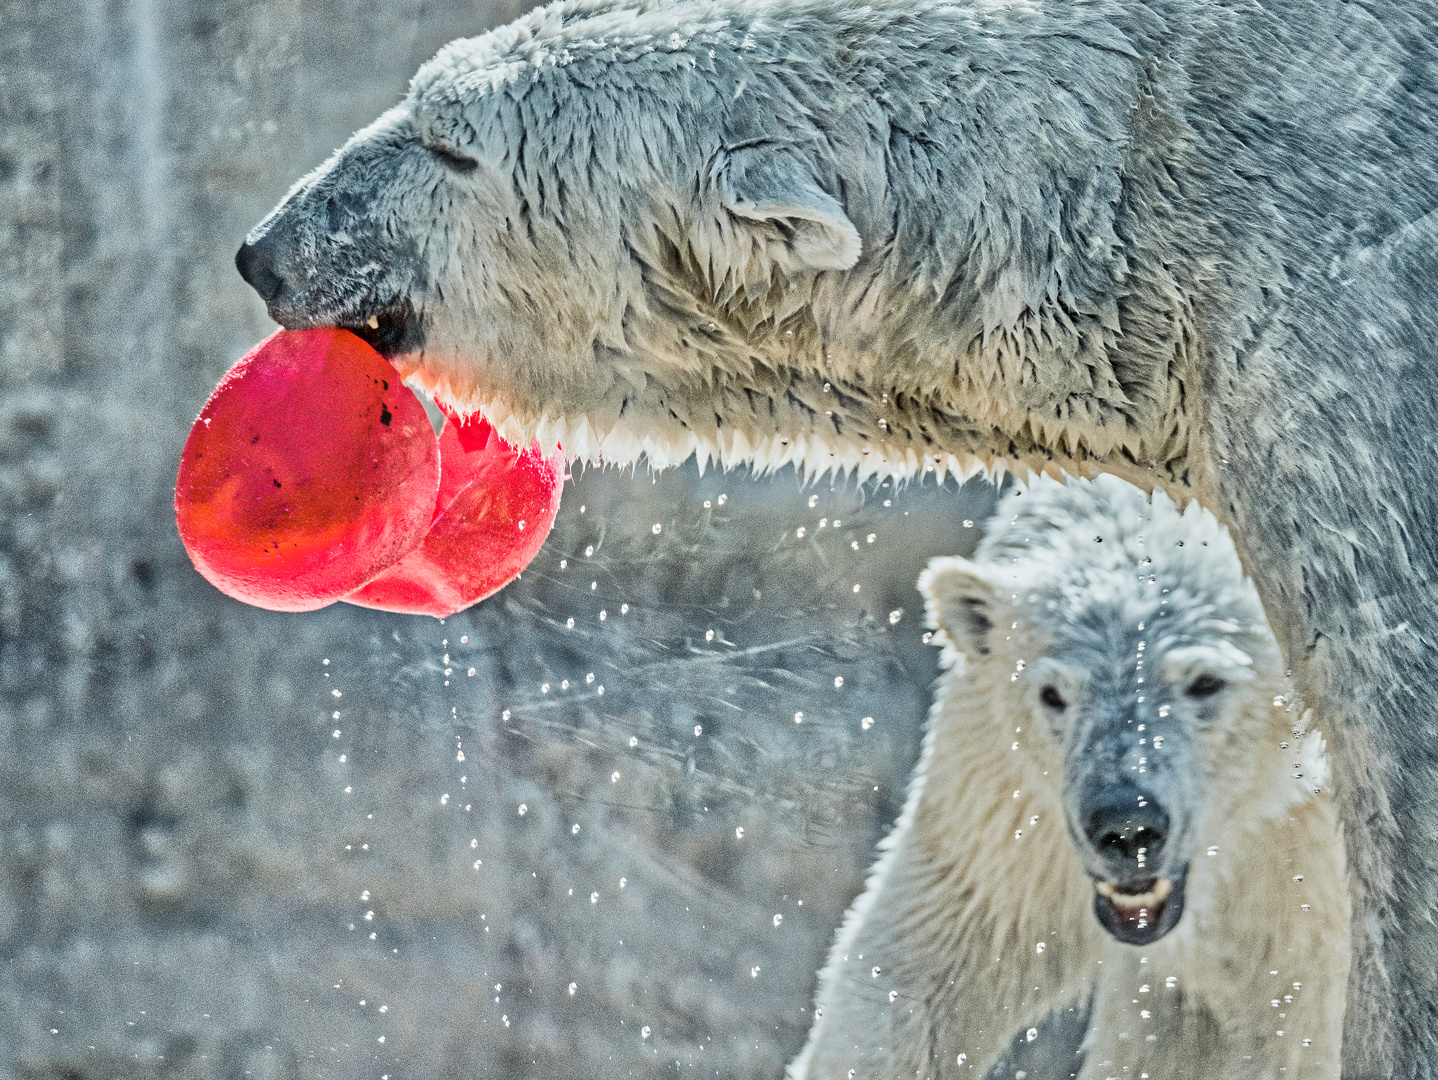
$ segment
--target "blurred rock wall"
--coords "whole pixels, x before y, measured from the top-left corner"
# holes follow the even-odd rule
[[[273,615],[227,601],[192,572],[174,533],[170,492],[188,424],[225,368],[272,327],[231,264],[240,239],[293,182],[402,93],[411,72],[443,42],[514,17],[517,5],[345,0],[60,0],[4,6],[0,59],[0,1077],[58,1080],[361,1077],[778,1077],[808,1030],[815,968],[903,794],[934,667],[912,581],[930,554],[968,550],[991,501],[987,488],[802,486],[796,478],[589,471],[574,478],[550,543],[519,584],[446,623],[337,607],[307,615]]]

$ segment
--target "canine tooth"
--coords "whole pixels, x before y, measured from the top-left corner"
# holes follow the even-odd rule
[[[378,319],[376,315],[371,315],[367,320],[367,326],[371,329],[378,329]]]

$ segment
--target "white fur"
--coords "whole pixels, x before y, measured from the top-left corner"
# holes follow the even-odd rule
[[[1349,950],[1345,859],[1327,784],[1324,740],[1290,709],[1279,654],[1225,534],[1205,511],[1180,512],[1160,494],[1152,503],[1117,480],[1093,485],[1038,482],[1024,495],[1007,500],[975,561],[937,559],[921,580],[932,623],[942,634],[945,669],[907,804],[866,886],[845,921],[820,980],[816,1021],[807,1046],[790,1069],[791,1080],[982,1077],[1015,1035],[1057,1009],[1092,1002],[1082,1078],[1337,1078]],[[1123,945],[1101,929],[1092,912],[1093,889],[1064,824],[1064,748],[1035,714],[1033,678],[1050,680],[1044,649],[1070,632],[1062,622],[1102,603],[1134,604],[1167,589],[1214,635],[1210,645],[1184,648],[1181,665],[1203,648],[1230,678],[1247,670],[1220,722],[1199,740],[1205,816],[1193,837],[1185,912],[1176,928],[1149,946]],[[950,607],[978,574],[993,584],[991,652],[982,656]],[[1061,529],[1042,537],[1033,526],[1054,499]],[[1142,582],[1134,571],[1148,557],[1156,582]],[[1006,520],[1026,500],[1027,519]]]

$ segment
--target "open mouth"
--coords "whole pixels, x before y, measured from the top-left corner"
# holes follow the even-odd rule
[[[407,298],[372,313],[358,323],[342,323],[343,328],[350,330],[367,342],[387,360],[397,355],[419,351],[423,337],[413,306]]]
[[[1183,912],[1185,875],[1174,878],[1156,878],[1121,886],[1105,881],[1095,882],[1094,910],[1101,926],[1116,939],[1129,944],[1142,945],[1151,943],[1161,938],[1176,926]]]

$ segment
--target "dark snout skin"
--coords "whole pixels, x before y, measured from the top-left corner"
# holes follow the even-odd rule
[[[1085,860],[1092,865],[1097,861],[1104,869],[1102,879],[1124,887],[1124,891],[1144,891],[1126,887],[1146,883],[1157,875],[1150,867],[1159,867],[1169,831],[1169,814],[1157,796],[1129,782],[1107,783],[1090,783],[1079,799],[1078,814],[1084,836],[1095,859]]]
[[[268,305],[279,297],[284,281],[276,269],[275,247],[267,233],[257,239],[247,239],[236,254],[235,263],[240,275]]]

